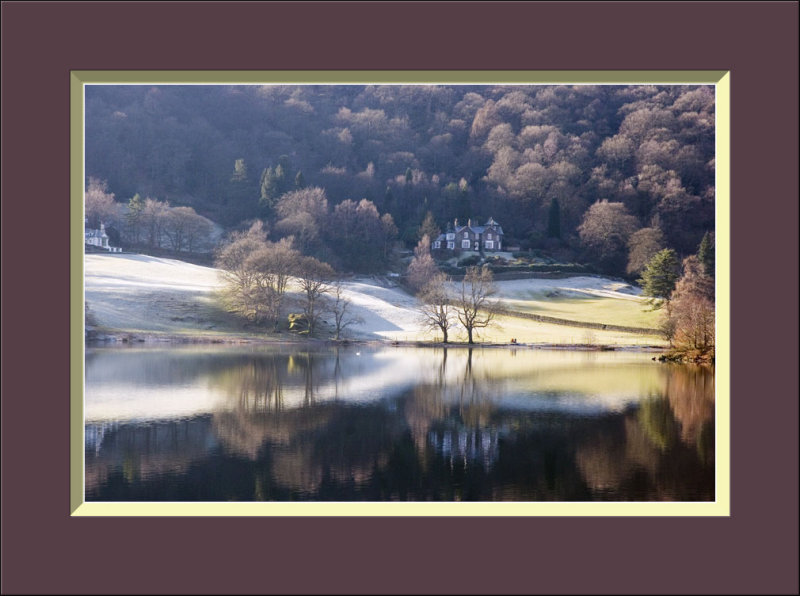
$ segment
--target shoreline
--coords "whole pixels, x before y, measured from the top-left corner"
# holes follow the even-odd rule
[[[226,335],[220,336],[210,336],[194,334],[175,334],[152,332],[132,332],[94,329],[85,331],[85,348],[110,347],[150,346],[160,344],[189,345],[294,345],[339,346],[358,346],[473,349],[539,349],[573,351],[615,351],[661,353],[667,353],[666,347],[655,345],[614,345],[575,343],[567,344],[542,342],[512,343],[487,342],[483,343],[451,342],[412,340],[366,339],[349,338],[337,340],[327,339],[291,337],[286,338]]]

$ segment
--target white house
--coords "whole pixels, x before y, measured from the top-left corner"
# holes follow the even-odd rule
[[[122,252],[122,249],[118,247],[113,247],[109,245],[109,238],[106,233],[104,224],[101,221],[100,225],[100,229],[95,229],[85,228],[85,245],[93,246],[107,250],[110,252]],[[88,219],[84,221],[88,225]]]

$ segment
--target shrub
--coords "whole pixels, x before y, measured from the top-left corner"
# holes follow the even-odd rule
[[[472,255],[462,259],[458,261],[457,266],[462,267],[474,266],[478,264],[481,259],[479,255]]]
[[[593,267],[571,263],[569,264],[532,264],[510,265],[490,265],[490,269],[495,273],[512,272],[560,272],[577,274],[580,273],[597,273]]]
[[[290,313],[288,316],[288,321],[289,325],[288,328],[290,332],[294,332],[303,335],[309,333],[309,326],[308,321],[305,315],[301,313]]]

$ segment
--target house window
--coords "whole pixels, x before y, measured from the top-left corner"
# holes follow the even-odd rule
[[[485,241],[486,249],[493,250],[494,248],[494,241],[488,240],[486,242]]]
[[[465,238],[462,242],[462,249],[469,249],[471,244],[469,239],[467,238]]]
[[[491,240],[492,239],[492,235],[490,231],[487,235],[487,239]]]
[[[468,232],[464,232],[463,235],[463,236],[465,239],[468,238]]]
[[[454,249],[454,242],[447,242],[447,248],[450,249]]]
[[[453,233],[449,233],[446,235],[446,239],[449,240],[454,240],[455,236],[455,234]]]
[[[435,249],[439,249],[441,246],[441,242],[439,241],[435,241],[434,243],[434,247]]]

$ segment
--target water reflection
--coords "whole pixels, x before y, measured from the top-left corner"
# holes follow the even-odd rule
[[[486,349],[336,348],[315,350],[211,348],[175,349],[102,349],[86,351],[86,500],[534,500],[714,500],[714,372],[707,367],[656,364],[647,355],[632,353],[584,353]]]

